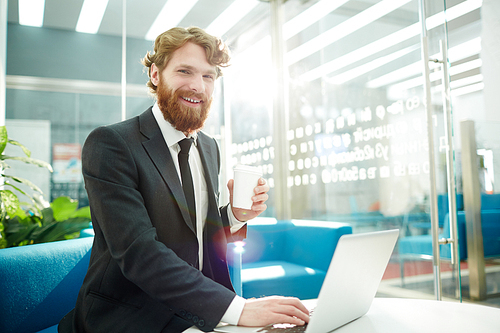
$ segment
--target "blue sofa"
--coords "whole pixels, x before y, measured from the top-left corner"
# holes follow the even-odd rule
[[[77,297],[88,267],[93,239],[91,229],[81,233],[82,238],[70,240],[11,248],[0,250],[0,333],[56,333],[58,324],[62,317],[74,307]],[[228,261],[230,273],[236,292],[241,296],[241,249],[238,244],[228,244]]]
[[[246,298],[276,295],[293,296],[303,299],[317,298],[339,238],[343,235],[352,233],[352,229],[348,224],[335,222],[298,220],[284,221],[278,221],[273,218],[257,218],[249,223],[247,239],[242,249],[242,269],[241,273],[242,287],[242,295]]]
[[[308,221],[285,221],[279,222],[274,219],[261,218],[250,224],[247,241],[228,245],[228,260],[230,275],[237,293],[245,297],[256,297],[275,294],[295,296],[304,299],[317,297],[318,293],[340,235],[352,233],[351,227],[343,223]],[[0,250],[0,332],[5,333],[56,333],[59,320],[74,307],[77,296],[88,267],[93,239],[91,230],[85,230],[78,239],[10,248]]]
[[[61,318],[74,307],[78,293],[87,270],[93,238],[78,239],[9,248],[0,250],[0,332],[7,333],[27,333],[40,332],[47,333],[57,332],[57,325]]]

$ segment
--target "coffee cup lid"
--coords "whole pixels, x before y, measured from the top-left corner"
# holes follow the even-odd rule
[[[242,165],[241,164],[234,167],[234,171],[240,171],[253,173],[257,174],[262,175],[260,168],[254,166]]]

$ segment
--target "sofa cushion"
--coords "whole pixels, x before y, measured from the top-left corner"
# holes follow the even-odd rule
[[[284,261],[265,261],[263,262],[256,262],[243,264],[241,275],[243,286],[243,296],[246,298],[278,295],[285,296],[293,296],[302,299],[307,299],[316,298],[326,275],[326,271],[313,268]]]
[[[0,288],[1,292],[0,303],[0,332],[9,333],[35,332],[58,324],[61,318],[74,307],[76,299],[88,266],[93,238],[78,239],[10,248],[0,250]]]

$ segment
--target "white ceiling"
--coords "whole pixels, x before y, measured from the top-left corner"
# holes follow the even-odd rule
[[[341,54],[362,49],[374,39],[385,37],[384,32],[392,33],[394,26],[403,29],[418,22],[417,0],[411,0],[403,6],[380,19],[376,33],[366,35],[366,31],[354,31],[349,38],[331,42],[335,46],[329,45],[323,47],[322,55],[327,66],[329,61],[334,62]],[[126,0],[127,8],[127,36],[143,40],[167,0]],[[270,33],[269,21],[270,13],[269,0],[260,0],[259,4],[223,36],[224,40],[230,44],[247,31],[255,31],[263,36],[251,36],[257,40],[252,42],[246,40],[242,42],[249,46]],[[74,31],[78,20],[83,0],[45,0],[44,27]],[[178,25],[186,27],[193,25],[206,29],[234,0],[199,0]],[[480,15],[478,9],[473,12],[450,22],[448,26],[450,48],[480,36]],[[350,0],[320,23],[321,30],[328,30],[338,23],[354,17],[375,4],[379,4],[382,0]],[[122,30],[122,12],[123,0],[109,0],[98,34],[121,36]],[[477,3],[479,0],[426,0],[426,4],[431,4],[428,9],[432,15],[443,10],[444,2],[450,9],[459,8],[458,4]],[[313,0],[296,0],[288,2],[294,6],[289,6],[285,12],[285,22],[289,20],[319,1]],[[292,38],[287,41],[287,48],[293,51],[307,41],[315,38],[318,32],[314,29],[304,29],[301,38]],[[8,0],[8,19],[10,23],[18,24],[18,0]],[[375,59],[374,56],[361,58],[357,63],[353,63],[336,71],[340,73]],[[370,73],[371,79],[364,75],[357,76],[360,82],[366,82],[378,76],[375,70]],[[409,59],[406,63],[395,61],[389,64],[395,70],[408,64]],[[409,45],[398,43],[397,48],[404,48],[419,44],[417,39]],[[254,28],[263,22],[267,22],[258,29]],[[391,70],[386,67],[381,75]],[[309,70],[320,64],[310,65]],[[326,75],[331,76],[330,72],[321,73]],[[395,50],[387,49],[386,54]],[[321,66],[317,68],[323,70]]]
[[[166,2],[166,0],[127,0],[127,37],[143,39],[154,21]],[[45,7],[43,27],[68,30],[75,30],[83,0],[45,0]],[[179,25],[187,27],[193,25],[205,28],[235,0],[199,0]],[[122,28],[122,0],[109,0],[98,34],[121,36]],[[252,20],[269,12],[269,4],[264,0],[259,4],[245,18],[233,27],[224,37],[228,40],[235,38],[240,32],[245,30]],[[18,0],[8,0],[8,22],[18,24]]]

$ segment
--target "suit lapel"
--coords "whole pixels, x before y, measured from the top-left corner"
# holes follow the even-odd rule
[[[212,148],[209,141],[211,139],[201,132],[198,135],[198,149],[203,166],[205,172],[207,185],[208,187],[209,193],[213,193],[217,195],[214,190],[218,188],[214,182],[218,181],[217,161],[214,160],[214,152],[212,152]]]
[[[172,193],[175,200],[181,208],[181,212],[185,222],[193,232],[195,232],[188,212],[186,199],[171,155],[156,121],[152,113],[152,108],[150,108],[139,116],[140,131],[145,137],[142,144],[154,164]]]

